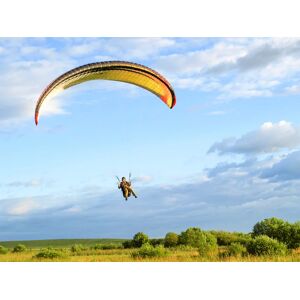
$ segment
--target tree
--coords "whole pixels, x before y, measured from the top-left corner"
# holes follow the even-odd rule
[[[282,255],[286,254],[287,250],[287,249],[286,245],[282,243],[275,239],[273,239],[265,235],[261,235],[254,238],[256,239],[251,240],[247,246],[247,250],[250,254],[257,255]]]
[[[239,243],[243,245],[246,245],[249,241],[251,239],[251,235],[249,234],[238,232],[231,232],[221,231],[217,231],[211,230],[213,231],[208,231],[212,234],[217,238],[217,242],[219,246],[228,246],[232,244],[233,243]]]
[[[178,243],[178,238],[179,240],[178,234],[177,234],[173,232],[170,232],[166,234],[164,241],[164,246],[167,247],[173,247],[177,245]]]
[[[253,229],[252,235],[255,237],[261,235],[265,235],[286,244],[290,248],[296,248],[300,246],[300,222],[295,222],[297,223],[292,224],[281,219],[276,218],[272,217],[274,218],[264,219],[263,221],[256,223]]]
[[[146,234],[142,232],[138,232],[138,233],[134,235],[132,242],[133,246],[137,248],[139,248],[144,244],[149,242],[149,238]]]
[[[203,244],[206,243],[206,238],[205,234],[200,228],[192,227],[193,228],[189,228],[185,231],[180,233],[182,234],[179,235],[179,244],[192,246],[193,247],[197,248]]]
[[[297,223],[292,224],[290,230],[291,230],[290,235],[290,241],[288,245],[288,247],[294,249],[300,247],[300,221],[296,222]]]
[[[274,239],[276,239],[283,242],[287,237],[289,229],[289,223],[281,219],[279,219],[274,217],[272,218],[264,219],[264,220],[255,224],[253,228],[253,235],[254,237],[260,235],[266,235]]]
[[[127,240],[123,242],[122,245],[124,249],[133,248],[134,248],[133,241],[131,240]]]
[[[163,245],[164,243],[164,239],[158,238],[154,239],[156,238],[152,239],[150,239],[149,242],[152,246],[156,246]]]
[[[211,234],[207,232],[202,231],[200,228],[192,227],[194,228],[189,228],[184,232],[181,233],[179,237],[179,244],[188,245],[193,247],[198,248],[200,255],[203,255],[208,253],[208,252],[217,248],[217,239]]]

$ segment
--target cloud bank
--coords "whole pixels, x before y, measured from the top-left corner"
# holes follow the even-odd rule
[[[286,121],[281,121],[277,123],[267,122],[263,123],[259,129],[248,133],[244,135],[239,138],[227,138],[223,140],[212,145],[208,151],[208,153],[216,152],[219,154],[227,154],[231,153],[240,154],[248,154],[269,153],[278,151],[284,149],[292,149],[300,145],[300,128],[294,126],[290,123]]]

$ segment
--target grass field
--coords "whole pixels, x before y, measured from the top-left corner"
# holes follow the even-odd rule
[[[5,241],[1,242],[0,240],[0,245],[10,249],[14,248],[16,245],[21,244],[25,245],[28,248],[33,249],[37,249],[49,247],[60,248],[70,247],[75,244],[81,244],[89,247],[98,244],[113,244],[120,245],[126,240],[124,239],[54,239],[48,240],[42,240],[10,241]]]
[[[300,249],[294,250],[288,254],[283,256],[253,256],[249,255],[241,257],[237,256],[223,257],[221,254],[226,250],[226,246],[219,247],[217,252],[212,255],[204,256],[200,256],[197,249],[187,249],[173,248],[166,250],[168,251],[166,255],[162,257],[148,258],[135,258],[131,255],[139,250],[135,249],[116,249],[98,250],[93,248],[92,246],[99,243],[108,245],[120,245],[122,240],[114,239],[100,239],[90,240],[75,239],[71,240],[60,240],[28,241],[1,242],[0,245],[11,248],[7,254],[0,254],[0,262],[43,262],[47,261],[56,262],[268,262],[300,262]],[[55,251],[62,253],[62,257],[50,258],[37,258],[36,256],[40,251],[40,249],[48,246],[51,245]],[[23,252],[17,253],[12,252],[12,247],[20,243],[27,244],[28,249]],[[71,245],[79,243],[87,248],[76,252],[71,252]]]

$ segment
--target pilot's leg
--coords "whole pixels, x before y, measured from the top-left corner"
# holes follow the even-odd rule
[[[135,198],[137,198],[137,197],[132,188],[130,188],[130,192],[132,193]]]
[[[124,197],[127,202],[128,196],[128,189],[124,189],[123,194]]]

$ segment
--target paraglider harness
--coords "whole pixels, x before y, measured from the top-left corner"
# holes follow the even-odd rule
[[[137,197],[133,191],[131,187],[131,182],[130,180],[131,176],[131,172],[129,175],[129,181],[123,181],[124,176],[122,179],[122,181],[121,182],[117,175],[116,177],[119,183],[118,186],[118,188],[122,190],[123,196],[127,202],[127,198],[131,196],[132,193],[136,199]]]

